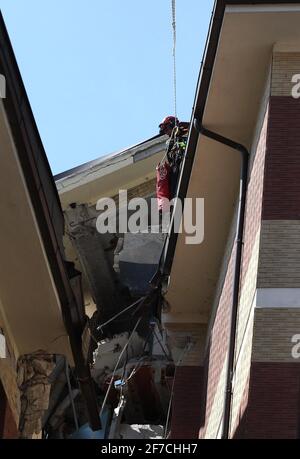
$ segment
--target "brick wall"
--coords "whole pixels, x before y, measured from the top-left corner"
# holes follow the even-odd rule
[[[262,105],[263,117],[257,128],[258,142],[253,145],[248,189],[240,297],[237,330],[231,418],[231,437],[244,438],[295,438],[299,436],[300,402],[300,365],[291,358],[291,337],[300,327],[300,308],[255,308],[257,287],[299,288],[299,270],[300,224],[300,102],[290,96],[292,74],[300,72],[300,52],[292,55],[274,55],[271,85],[267,85],[266,91]],[[232,301],[234,258],[234,248],[227,260],[227,268],[221,278],[221,287],[217,293],[217,302],[210,326],[209,341],[204,369],[202,403],[199,413],[202,420],[199,434],[200,438],[219,438],[222,430],[230,320]],[[183,389],[178,386],[177,393]],[[270,87],[273,93],[270,99]]]
[[[272,96],[286,96],[290,97],[293,85],[292,81],[292,76],[300,73],[300,68],[299,64],[300,58],[300,53],[292,52],[273,52],[273,58],[272,81],[271,91]]]
[[[233,432],[243,409],[245,393],[245,388],[248,386],[251,363],[252,340],[253,340],[254,301],[256,290],[259,256],[261,229],[262,201],[264,178],[264,173],[266,150],[266,144],[269,112],[268,111],[268,97],[262,105],[262,121],[258,122],[257,130],[259,133],[257,142],[254,142],[251,154],[251,170],[248,183],[244,237],[244,247],[242,257],[241,285],[236,336],[236,346],[234,370],[231,422],[230,431]],[[266,91],[269,95],[269,82]]]
[[[200,428],[203,421],[203,412],[201,408],[203,405],[202,401],[203,393],[204,371],[203,367],[199,366],[179,366],[176,370],[174,388],[172,416],[171,419],[171,439],[197,439]]]
[[[186,322],[188,323],[182,323],[170,322],[172,317],[168,316],[169,322],[164,323],[167,333],[167,337],[169,348],[172,349],[172,356],[175,363],[176,361],[176,374],[174,386],[174,393],[172,403],[171,426],[171,439],[194,439],[198,438],[199,429],[202,424],[203,406],[202,398],[203,394],[203,364],[205,341],[207,330],[207,324]]]
[[[127,195],[129,200],[136,197],[147,197],[156,193],[156,179],[152,179],[142,183],[135,187],[128,190],[128,194]],[[118,194],[112,198],[114,199],[117,204],[119,199],[119,198]]]
[[[264,220],[262,224],[261,249],[260,254],[258,280],[258,288],[300,288],[300,221],[296,220]]]
[[[235,434],[235,438],[270,439],[292,439],[299,438],[300,418],[300,367],[298,363],[253,362],[251,370],[251,381],[249,397],[249,402],[243,414],[242,418]]]
[[[222,291],[212,329],[210,335],[209,348],[208,346],[205,372],[207,372],[207,384],[205,388],[206,392],[205,419],[204,425],[200,427],[199,438],[215,438],[222,422],[222,416],[225,392],[225,377],[228,352],[229,338],[230,316],[233,283],[234,263],[235,250],[233,250],[230,259]]]
[[[299,101],[291,97],[291,79],[293,74],[299,73],[300,65],[300,53],[275,53],[273,57],[272,86],[272,95],[270,99],[264,183],[261,238],[260,245],[258,277],[257,281],[258,287],[264,291],[264,298],[255,310],[254,321],[253,348],[249,386],[248,401],[235,434],[236,438],[299,438],[300,403],[300,363],[293,359],[291,354],[292,346],[291,337],[298,332],[300,325],[300,310],[299,303],[289,307],[291,300],[295,295],[292,291],[300,286],[299,268],[300,226],[300,110]],[[280,288],[280,302],[278,297]]]
[[[291,340],[293,336],[300,333],[300,308],[257,308],[255,312],[254,341],[253,339],[253,360],[256,362],[295,362],[291,353],[293,345]],[[299,369],[300,373],[300,365],[298,363]]]
[[[251,360],[251,355],[253,312],[253,299],[256,289],[261,217],[263,184],[267,129],[268,112],[267,107],[268,98],[266,98],[261,110],[261,116],[258,122],[256,140],[253,145],[251,155],[249,179],[247,197],[241,284],[240,302],[237,329],[237,338],[234,387],[232,402],[232,427],[236,424],[244,398],[245,387],[248,385]],[[235,250],[233,247],[230,258],[212,329],[208,354],[209,362],[205,424],[200,431],[200,438],[216,438],[220,436],[222,430],[224,402],[225,398],[227,361],[229,342],[230,314],[232,305],[233,282],[235,254]]]
[[[289,97],[281,97],[271,97],[269,119],[266,160],[263,205],[263,220],[300,220],[300,157],[299,153],[300,143],[300,101]]]

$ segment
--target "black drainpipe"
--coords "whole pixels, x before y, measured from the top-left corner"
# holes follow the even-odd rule
[[[223,144],[237,151],[241,154],[241,159],[240,192],[237,222],[236,251],[233,293],[231,319],[229,343],[229,351],[227,371],[226,382],[226,388],[224,412],[222,439],[229,439],[232,397],[232,388],[234,365],[236,334],[240,287],[243,244],[244,229],[247,186],[249,158],[250,156],[248,150],[242,145],[211,131],[201,126],[196,118],[194,124],[196,130],[204,136]]]

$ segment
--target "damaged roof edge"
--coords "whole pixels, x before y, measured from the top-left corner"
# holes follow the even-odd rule
[[[34,118],[22,79],[1,11],[0,12],[0,73],[4,74],[6,81],[7,96],[3,101],[4,107],[16,147],[17,154],[37,221],[38,226],[60,302],[63,320],[68,334],[77,373],[83,395],[86,402],[90,425],[97,431],[101,426],[94,390],[89,369],[83,357],[81,337],[74,327],[71,314],[71,306],[77,303],[67,274],[62,247],[62,235],[64,228],[64,222],[58,194],[53,177]]]
[[[104,156],[78,166],[71,169],[58,174],[54,176],[55,182],[71,177],[78,175],[85,172],[89,171],[95,167],[104,166],[108,164],[113,163],[117,159],[121,158],[124,156],[134,156],[135,162],[139,160],[139,158],[135,158],[135,156],[139,155],[146,149],[153,144],[154,145],[160,142],[166,137],[159,134],[151,138],[138,144],[132,146],[115,153]]]
[[[292,0],[285,3],[281,0],[216,0],[214,5],[210,24],[199,75],[196,92],[195,100],[192,113],[189,136],[187,145],[186,154],[181,172],[178,188],[178,197],[182,202],[187,194],[199,136],[200,135],[194,127],[194,122],[196,119],[201,126],[204,113],[217,51],[226,7],[229,6],[248,6],[260,5],[299,4],[299,0]],[[178,236],[174,229],[174,219],[172,222],[162,255],[160,270],[162,275],[169,276],[171,271],[177,243]]]

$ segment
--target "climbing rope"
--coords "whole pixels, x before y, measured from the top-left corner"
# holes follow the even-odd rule
[[[135,307],[136,306],[141,306],[143,303],[147,298],[147,296],[144,296],[129,306],[122,310],[118,313],[109,319],[109,320],[104,323],[103,323],[97,327],[97,331],[102,331],[103,334],[103,328],[112,322],[117,318],[129,310]]]
[[[172,0],[172,19],[173,39],[173,74],[174,94],[174,114],[176,121],[176,126],[177,124],[177,78],[176,57],[176,40],[177,36],[176,27],[176,0]]]
[[[109,385],[104,398],[101,409],[100,413],[100,417],[102,415],[111,389],[114,381],[115,375],[116,373],[123,356],[127,349],[133,337],[136,330],[142,319],[142,315],[137,321],[135,326],[130,335],[127,342],[126,343],[119,356],[112,374]]]
[[[175,365],[175,371],[173,379],[170,397],[168,409],[166,422],[164,432],[164,439],[167,439],[168,433],[169,422],[170,418],[171,410],[174,394],[175,384],[176,370],[181,364],[186,354],[192,347],[192,343],[189,338],[188,341],[185,347],[176,364]]]

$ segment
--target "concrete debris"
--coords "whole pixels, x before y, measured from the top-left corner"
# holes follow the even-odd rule
[[[121,395],[119,403],[117,407],[114,411],[113,418],[111,424],[109,435],[109,439],[121,438],[118,436],[120,429],[120,425],[122,418],[123,413],[126,405],[126,400],[124,396],[125,395]]]
[[[117,261],[115,257],[114,269],[118,265],[118,270],[122,284],[128,287],[132,295],[137,296],[141,296],[149,292],[151,288],[149,283],[156,272],[165,239],[165,235],[161,233],[156,233],[138,233],[137,234],[127,233],[124,236],[123,246],[121,251],[117,253]]]
[[[132,425],[124,424],[120,424],[119,436],[114,438],[123,439],[164,439],[164,427],[160,425],[138,425],[136,424]]]
[[[44,413],[48,408],[51,385],[49,381],[49,378],[55,366],[54,357],[42,351],[39,351],[34,354],[23,356],[18,360],[17,371],[17,383],[20,390],[21,398],[21,412],[19,428],[20,432],[20,437],[26,439],[31,439],[36,435],[41,433],[42,427],[42,420]]]
[[[78,259],[89,285],[93,299],[96,303],[97,307],[101,309],[102,319],[105,320],[112,314],[119,311],[119,305],[124,303],[120,291],[119,281],[113,268],[114,260],[114,249],[117,242],[116,235],[110,234],[100,234],[95,227],[96,217],[100,215],[95,206],[90,206],[83,204],[65,211],[66,223],[68,232],[72,237],[72,244],[75,249]]]
[[[96,383],[101,387],[109,375],[111,375],[116,365],[121,352],[127,342],[129,337],[129,333],[125,332],[110,339],[106,339],[98,343],[98,346],[93,355],[93,367],[91,373]],[[144,345],[144,340],[135,332],[132,337],[126,353],[119,363],[119,368],[123,368],[126,359],[130,360],[136,356],[140,356],[143,351]]]

